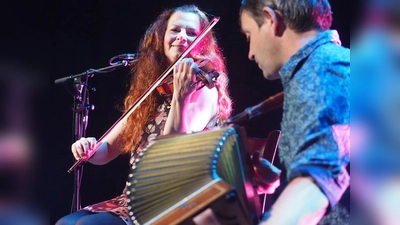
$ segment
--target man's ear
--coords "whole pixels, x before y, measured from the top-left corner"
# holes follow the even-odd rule
[[[274,31],[275,35],[278,30],[279,22],[277,13],[271,8],[267,6],[265,6],[264,8],[263,6],[263,11],[265,18],[265,23]]]

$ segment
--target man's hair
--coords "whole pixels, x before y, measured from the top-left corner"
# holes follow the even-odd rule
[[[263,19],[264,17],[262,9],[266,6],[271,8],[276,11],[280,12],[281,15],[286,26],[298,32],[305,32],[313,29],[326,30],[330,28],[332,22],[331,7],[328,0],[242,0],[240,11],[241,14],[245,10],[249,12],[260,27],[263,23]]]

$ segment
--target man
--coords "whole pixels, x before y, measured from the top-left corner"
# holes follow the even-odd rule
[[[281,79],[284,91],[283,115],[281,125],[282,134],[279,145],[279,155],[282,163],[287,171],[286,176],[288,183],[272,207],[270,211],[265,214],[261,224],[277,224],[281,225],[290,224],[349,224],[350,218],[347,200],[350,176],[346,169],[350,161],[349,156],[350,105],[349,100],[350,65],[350,50],[340,46],[340,41],[336,32],[329,29],[332,21],[330,6],[327,0],[243,0],[240,12],[240,22],[242,31],[246,36],[249,43],[249,59],[255,61],[263,72],[263,76],[267,79]]]

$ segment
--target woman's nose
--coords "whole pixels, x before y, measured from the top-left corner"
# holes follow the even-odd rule
[[[178,33],[177,38],[177,40],[180,40],[182,42],[186,42],[187,40],[187,36],[185,31],[183,29],[182,31]]]

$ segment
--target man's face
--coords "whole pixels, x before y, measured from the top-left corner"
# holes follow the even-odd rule
[[[240,16],[241,26],[242,31],[246,36],[247,40],[249,43],[249,49],[248,58],[256,62],[259,68],[263,71],[263,75],[266,79],[271,80],[278,79],[280,78],[278,73],[279,69],[278,64],[278,47],[274,36],[274,29],[271,25],[268,18],[266,17],[264,22],[260,28],[254,19],[253,20],[252,14],[245,10],[244,9]]]

